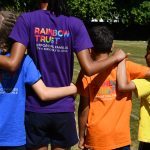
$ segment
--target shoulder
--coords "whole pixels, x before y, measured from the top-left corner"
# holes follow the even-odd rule
[[[132,61],[127,60],[126,63],[126,68],[128,69],[132,68],[130,69],[134,69],[133,67],[138,67],[136,69],[139,68],[149,68],[147,66],[137,63],[136,63]]]
[[[136,85],[140,85],[141,86],[145,85],[146,86],[150,86],[150,79],[135,79],[133,80],[132,80]]]
[[[134,63],[134,65],[138,64],[132,61],[127,60],[126,62],[126,66],[133,65]]]
[[[23,64],[26,65],[30,64],[32,61],[33,63],[33,61],[29,55],[25,54],[23,60]]]
[[[65,18],[67,19],[70,26],[70,27],[74,28],[78,28],[84,25],[83,21],[80,19],[76,17],[72,16],[69,16]]]
[[[82,20],[78,18],[73,16],[69,16],[68,19],[73,22],[82,23],[84,22]]]
[[[150,89],[149,91],[150,84],[150,80],[148,79],[135,79],[133,80],[132,80],[136,86],[138,93],[138,97],[140,97],[149,96],[150,94]]]
[[[24,71],[28,70],[29,71],[30,70],[32,72],[37,71],[37,68],[34,62],[30,56],[29,55],[25,55],[23,60],[22,65],[24,69]]]
[[[36,15],[37,15],[41,12],[39,10],[35,10],[37,11],[25,12],[21,14],[20,15],[18,18],[29,19]]]

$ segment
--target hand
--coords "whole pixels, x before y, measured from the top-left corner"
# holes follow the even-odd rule
[[[117,49],[113,55],[114,58],[115,56],[115,60],[118,62],[119,62],[126,58],[127,56],[123,50],[119,49],[118,50]]]
[[[70,87],[72,88],[73,92],[73,94],[77,94],[77,88],[74,83],[70,83]]]
[[[84,138],[80,138],[79,141],[78,146],[80,149],[84,149]]]

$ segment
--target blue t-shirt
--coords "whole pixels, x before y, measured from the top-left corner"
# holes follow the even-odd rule
[[[15,73],[11,73],[1,70],[0,71],[0,146],[17,146],[24,145],[26,142],[25,130],[24,123],[25,103],[26,94],[25,85],[26,83],[30,85],[34,84],[35,82],[39,80],[41,75],[34,64],[32,60],[29,56],[25,56],[20,67]]]
[[[22,14],[18,19],[10,35],[10,38],[23,44],[28,48],[28,53],[35,63],[40,71],[42,75],[42,79],[47,86],[54,87],[67,86],[71,84],[73,74],[74,52],[77,53],[85,49],[90,48],[93,46],[90,39],[87,31],[82,21],[75,17],[69,17],[62,15],[57,17],[46,10],[38,10],[36,11],[30,12]],[[73,112],[75,108],[74,107],[74,100],[73,96],[69,96],[53,101],[45,103],[40,101],[32,92],[28,93],[26,109],[28,111],[45,113],[66,112]]]

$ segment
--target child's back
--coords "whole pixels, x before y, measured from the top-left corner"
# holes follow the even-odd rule
[[[46,87],[42,80],[40,78],[41,76],[35,65],[32,60],[29,56],[25,55],[22,60],[18,70],[12,72],[8,72],[4,70],[0,70],[0,150],[25,150],[26,139],[24,122],[25,114],[25,106],[26,92],[25,85],[28,84],[33,88],[36,94],[40,99],[40,100],[45,101],[55,100],[66,96],[69,96],[76,93],[77,90],[74,84],[70,84],[70,86],[62,87],[58,87],[54,88],[50,87]],[[10,57],[10,55],[8,51],[10,45],[8,43],[8,35],[11,30],[13,26],[13,22],[10,17],[14,15],[10,12],[0,12],[0,32],[3,36],[0,36],[0,55],[6,55],[6,57]]]
[[[26,83],[31,85],[36,82],[40,79],[40,74],[37,70],[33,62],[29,56],[25,56],[23,61],[20,67],[15,73],[11,73],[4,71],[0,70],[0,146],[14,146],[23,145],[26,143],[24,123],[25,102],[26,94],[25,85]]]
[[[87,96],[89,100],[89,111],[87,123],[87,128],[85,142],[85,146],[91,148],[95,150],[114,149],[127,146],[129,150],[129,146],[131,142],[130,133],[130,117],[132,104],[131,102],[132,92],[122,93],[118,92],[117,88],[116,76],[117,70],[117,66],[110,68],[110,69],[90,77],[84,75],[80,73],[77,83],[81,97],[79,109],[79,136],[81,139],[83,135],[80,135],[80,128],[82,123],[80,121],[82,117],[82,113],[84,110],[83,106],[85,106],[87,102]],[[91,38],[95,48],[93,49],[94,55],[94,59],[99,60],[106,59],[111,51],[112,42],[113,40],[109,31],[104,27],[97,27],[92,30],[92,34]],[[131,80],[137,78],[141,78],[145,76],[149,69],[146,67],[128,61],[126,66],[128,79]],[[105,47],[101,47],[102,44],[106,46],[111,45],[105,49]],[[100,42],[100,45],[96,44]],[[136,68],[135,70],[132,68]]]

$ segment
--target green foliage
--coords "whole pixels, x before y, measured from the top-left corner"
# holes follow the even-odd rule
[[[91,21],[93,18],[98,20],[102,19],[104,20],[108,20],[113,17],[111,10],[113,10],[113,1],[111,0],[70,0],[69,2],[71,10],[73,15],[81,18],[82,16],[82,19],[87,21]]]
[[[18,12],[22,12],[31,10],[36,8],[37,6],[36,7],[35,3],[36,5],[35,0],[8,0],[10,1],[6,0],[1,0],[0,3],[1,9],[10,10],[17,11]]]
[[[150,2],[146,0],[116,0],[115,2],[116,12],[117,12],[119,17],[119,21],[123,23],[128,25],[133,24],[141,24],[139,25],[149,24],[150,22]]]
[[[131,12],[131,13],[134,17],[134,22],[138,24],[149,24],[150,22],[150,2],[149,1],[145,1],[138,6],[140,7],[134,7]]]
[[[148,0],[68,0],[72,15],[76,16],[87,22],[91,21],[92,19],[96,19],[98,20],[103,19],[104,21],[111,22],[117,21],[124,24],[128,25],[133,24],[138,24],[142,25],[150,23],[150,1]],[[14,10],[18,12],[28,11],[32,10],[37,9],[37,4],[38,0],[0,0],[0,6],[8,10],[9,9]]]

